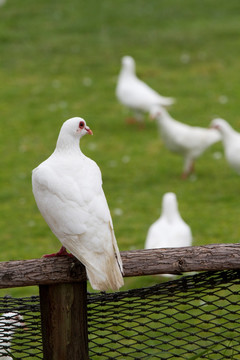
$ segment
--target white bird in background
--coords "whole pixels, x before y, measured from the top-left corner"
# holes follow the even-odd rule
[[[149,112],[153,105],[158,105],[167,106],[171,105],[176,101],[170,97],[165,97],[160,95],[154,90],[136,76],[135,67],[135,63],[134,59],[130,56],[124,56],[122,59],[122,65],[120,73],[118,79],[116,90],[116,95],[120,103],[133,111],[135,115],[137,121],[143,121],[143,113]]]
[[[225,157],[230,166],[240,175],[240,133],[233,129],[227,121],[223,119],[219,118],[212,120],[210,127],[217,129],[220,133],[221,133],[223,146],[224,148]]]
[[[76,117],[65,121],[61,128],[55,150],[51,156],[34,170],[32,176],[33,193],[40,212],[53,232],[63,245],[59,252],[53,255],[67,254],[66,248],[80,261],[85,265],[88,278],[94,289],[104,291],[108,289],[117,290],[123,285],[122,268],[122,262],[114,232],[112,220],[108,206],[102,187],[101,171],[95,162],[82,153],[79,146],[80,138],[86,134],[93,134],[82,118]]]
[[[204,151],[209,147],[215,143],[221,140],[221,134],[216,129],[204,128],[196,126],[191,126],[187,124],[182,123],[172,118],[168,112],[163,108],[158,106],[154,106],[150,112],[150,117],[157,120],[158,125],[160,132],[161,137],[164,143],[169,150],[176,153],[180,154],[184,159],[184,164],[183,169],[182,178],[187,178],[190,174],[194,172],[194,160],[201,156]]]
[[[10,356],[9,356],[12,338],[16,330],[21,327],[24,327],[25,325],[23,321],[23,316],[21,315],[17,312],[7,312],[9,313],[4,313],[0,318],[0,359],[3,360],[12,360],[14,359]]]
[[[145,249],[163,248],[176,247],[183,247],[192,245],[192,234],[191,229],[182,218],[178,210],[178,205],[177,198],[175,194],[176,193],[168,192],[164,194],[162,201],[162,210],[161,215],[158,220],[151,225],[148,231],[145,244]]]

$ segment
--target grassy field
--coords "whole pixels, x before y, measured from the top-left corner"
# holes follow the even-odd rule
[[[221,143],[214,145],[196,163],[196,177],[185,181],[181,180],[182,159],[165,149],[159,138],[156,125],[146,119],[143,131],[124,122],[128,112],[116,101],[115,90],[122,55],[132,55],[136,61],[138,75],[161,94],[174,97],[178,100],[169,112],[177,119],[193,125],[208,126],[212,118],[219,116],[229,121],[236,130],[240,129],[239,105],[240,90],[239,81],[240,28],[239,21],[240,4],[238,0],[227,2],[222,0],[184,1],[170,0],[134,0],[72,1],[68,3],[62,0],[23,1],[9,0],[0,8],[0,109],[1,121],[0,142],[1,156],[0,195],[1,199],[0,216],[1,261],[36,258],[59,249],[60,243],[53,235],[38,211],[31,191],[31,170],[48,157],[54,149],[60,127],[65,120],[74,116],[84,117],[94,133],[93,137],[82,138],[81,147],[84,153],[96,161],[102,170],[104,189],[112,215],[116,234],[120,250],[143,249],[148,227],[159,217],[162,196],[167,190],[177,193],[181,214],[192,229],[195,245],[238,242],[240,238],[239,176],[226,164]],[[155,283],[157,278],[126,279],[125,289]],[[37,292],[37,288],[2,290],[1,294],[27,295]]]

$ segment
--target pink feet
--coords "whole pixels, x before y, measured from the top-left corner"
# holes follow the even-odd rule
[[[63,245],[60,250],[56,253],[43,255],[43,257],[49,258],[48,257],[62,256],[66,256],[73,257],[73,255],[72,254],[67,252],[66,248]]]
[[[187,172],[183,172],[181,176],[182,179],[184,180],[188,178],[189,174]]]
[[[139,130],[143,130],[145,127],[145,125],[143,121],[139,120],[138,120],[135,118],[128,118],[125,120],[127,124],[136,125],[134,124],[138,125]]]
[[[126,118],[125,120],[127,124],[136,124],[138,122],[136,118],[132,117],[130,118]]]

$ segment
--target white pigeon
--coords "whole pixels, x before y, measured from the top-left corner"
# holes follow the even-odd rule
[[[3,360],[13,360],[13,358],[12,357],[8,355],[10,351],[11,343],[14,332],[20,327],[24,327],[25,325],[23,321],[23,316],[21,315],[17,312],[8,312],[1,315],[0,320],[0,359]]]
[[[183,247],[192,245],[192,234],[191,229],[182,218],[178,210],[178,204],[176,194],[172,192],[168,192],[164,194],[162,201],[162,211],[161,215],[158,220],[151,225],[148,231],[145,244],[145,249],[163,248],[176,247]],[[172,276],[168,274],[167,276]]]
[[[136,120],[141,121],[143,120],[143,113],[149,112],[153,105],[157,105],[168,106],[174,103],[174,99],[169,97],[165,97],[160,95],[154,90],[136,76],[135,67],[135,63],[134,59],[130,56],[124,56],[122,59],[122,65],[120,73],[118,79],[116,90],[116,95],[120,103],[132,110],[135,114]]]
[[[215,118],[211,123],[211,127],[216,129],[221,133],[223,146],[224,148],[225,157],[230,166],[240,175],[240,133],[233,129],[229,123],[225,120],[220,118]]]
[[[162,107],[156,106],[151,109],[150,113],[150,117],[157,120],[158,125],[160,132],[161,137],[164,143],[169,150],[176,153],[180,154],[184,159],[182,178],[188,177],[194,170],[194,160],[201,156],[204,151],[209,147],[215,143],[221,140],[221,134],[215,129],[205,128],[197,126],[191,126],[178,121],[172,118],[168,112]]]
[[[85,265],[88,278],[94,289],[104,291],[108,289],[117,290],[123,285],[122,262],[114,232],[112,220],[108,206],[102,187],[101,171],[95,162],[82,153],[79,146],[80,138],[86,134],[93,134],[83,118],[75,117],[64,122],[60,131],[55,150],[49,158],[33,170],[32,179],[33,192],[39,210],[52,231],[63,245],[58,254],[66,254],[66,248],[80,261]]]

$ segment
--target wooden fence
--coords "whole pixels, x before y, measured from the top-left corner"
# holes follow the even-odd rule
[[[87,282],[85,268],[77,259],[65,257],[44,258],[29,260],[4,262],[0,263],[0,288],[21,287],[35,285],[39,286],[42,327],[42,335],[44,360],[88,360],[87,296]],[[179,274],[194,271],[210,271],[240,269],[240,244],[219,244],[213,245],[189,247],[130,251],[121,253],[125,277],[161,274],[168,273]]]

